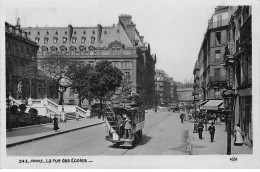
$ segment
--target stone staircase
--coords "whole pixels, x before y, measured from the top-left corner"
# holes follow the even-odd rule
[[[66,116],[66,120],[74,120],[78,115],[78,118],[85,118],[90,117],[90,112],[89,110],[87,111],[81,108],[76,105],[64,105],[64,112],[62,112],[62,105],[59,105],[52,101],[46,98],[44,99],[30,99],[30,106],[27,105],[26,113],[27,112],[28,114],[29,110],[29,109],[34,108],[38,110],[38,115],[41,116],[47,116],[53,118],[56,116],[61,120],[59,121],[64,121]],[[17,100],[10,96],[9,95],[10,105],[10,106],[15,105],[16,105],[19,107],[20,104],[25,103],[20,101],[22,100]],[[65,111],[65,115],[64,117],[64,113]]]

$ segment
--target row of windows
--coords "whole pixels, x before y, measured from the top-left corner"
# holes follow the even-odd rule
[[[44,37],[44,44],[48,44],[49,43],[49,39],[48,37]],[[63,37],[62,39],[62,43],[64,44],[67,43],[67,37]],[[57,44],[58,40],[57,36],[56,38],[55,36],[53,39],[53,44]],[[77,37],[72,37],[72,43],[76,43],[77,41]],[[39,37],[35,37],[35,42],[38,44],[40,40],[40,39]],[[84,37],[81,38],[81,43],[85,43],[86,42],[86,38]],[[95,38],[93,35],[91,38],[91,43],[94,43],[95,42]]]
[[[123,67],[126,68],[131,68],[132,67],[132,63],[130,62],[123,62],[115,61],[111,63],[113,64],[112,65],[120,69]]]
[[[79,53],[79,55],[85,55],[89,54],[90,55],[94,55],[96,52],[95,47],[91,46],[90,46],[87,51],[86,47],[82,46],[79,46],[79,51],[77,51],[77,47],[73,47],[73,46],[69,48],[69,51],[66,50],[68,49],[64,46],[61,46],[60,49],[60,51],[58,51],[58,48],[53,46],[51,47],[50,48],[50,52],[49,49],[46,47],[45,46],[41,47],[41,49],[42,52],[39,51],[39,54],[45,55],[49,54],[47,53],[49,52],[54,55],[54,54],[61,53],[63,55],[67,55],[68,51],[69,53],[69,55],[77,55],[75,54]],[[110,51],[110,55],[119,55],[123,54],[123,49],[119,48],[111,48]]]
[[[77,31],[74,31],[73,34],[76,35],[77,35]],[[46,31],[46,35],[49,35],[49,33],[50,32]],[[85,29],[83,32],[84,36],[86,33]],[[92,32],[93,36],[95,33],[94,29]],[[38,30],[37,35],[40,35],[40,31],[39,32]],[[56,30],[55,35],[58,35],[58,31],[57,32]],[[64,35],[67,35],[67,31],[66,32],[65,30]],[[105,29],[104,34],[107,34],[107,32]],[[29,30],[28,35],[31,35],[31,33]]]
[[[35,56],[35,52],[32,52],[34,51],[29,49],[31,48],[25,47],[22,45],[16,44],[18,43],[13,43],[12,45],[14,46],[11,46],[11,44],[9,41],[6,41],[6,50],[11,51],[9,50],[13,50],[13,52],[22,53],[20,54],[30,55],[31,52],[33,56],[34,54]]]

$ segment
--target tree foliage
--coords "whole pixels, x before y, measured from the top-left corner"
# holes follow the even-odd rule
[[[63,90],[66,90],[69,86],[70,84],[67,79],[65,75],[66,72],[69,65],[70,65],[71,61],[69,58],[66,58],[61,55],[52,55],[45,57],[45,59],[40,62],[40,65],[51,77],[56,86],[57,90],[60,94],[60,98],[59,103],[61,106],[63,99]]]
[[[91,65],[82,63],[78,61],[77,61],[70,63],[68,66],[67,72],[65,74],[66,78],[70,80],[70,84],[69,87],[75,91],[78,95],[79,101],[79,105],[81,108],[81,101],[85,99],[91,99],[92,97],[89,91],[89,83],[90,75],[91,77],[93,71],[93,67]]]
[[[89,90],[92,94],[100,100],[101,108],[102,110],[102,102],[105,98],[106,96],[110,96],[111,94],[111,92],[115,92],[118,87],[120,87],[122,79],[123,79],[123,73],[117,68],[112,66],[111,62],[105,60],[101,60],[103,61],[98,62],[94,68],[93,74],[91,76],[89,82],[90,80],[90,85]]]

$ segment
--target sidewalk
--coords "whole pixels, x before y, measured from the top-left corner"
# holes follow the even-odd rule
[[[105,123],[102,119],[103,118],[99,119],[96,117],[92,117],[94,118],[82,118],[79,120],[69,120],[65,123],[59,123],[59,127],[60,129],[56,133],[53,129],[53,124],[50,124],[52,123],[42,125],[27,127],[19,129],[15,129],[6,133],[6,138],[7,136],[6,143],[6,148],[11,147],[16,145],[25,143],[45,138],[60,134],[66,133],[68,132],[77,130]]]
[[[210,136],[209,131],[205,131],[205,127],[204,129],[202,137],[204,139],[200,140],[198,137],[198,133],[193,133],[193,129],[194,123],[190,123],[192,128],[189,132],[189,139],[191,146],[191,153],[194,155],[212,155],[221,154],[226,155],[227,151],[227,133],[225,130],[225,125],[222,121],[221,125],[215,125],[216,133],[215,131],[214,141],[212,144],[210,141]],[[231,154],[251,154],[253,153],[252,148],[251,148],[244,144],[243,146],[234,146],[234,138],[235,137],[231,136]],[[208,127],[211,125],[209,124],[206,126]]]

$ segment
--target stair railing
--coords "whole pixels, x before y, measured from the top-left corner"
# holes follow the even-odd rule
[[[86,113],[91,113],[87,111],[82,108],[80,108],[80,107],[76,105],[75,107],[76,109],[76,114],[80,114],[78,115],[85,118],[89,115]]]

